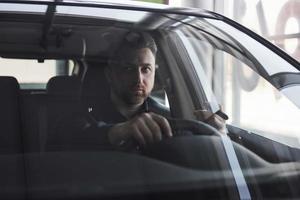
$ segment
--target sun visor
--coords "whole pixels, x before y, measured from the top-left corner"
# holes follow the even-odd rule
[[[58,58],[62,57],[67,58],[84,58],[86,55],[86,40],[81,36],[77,35],[73,35],[66,37],[58,37],[55,35],[49,37],[45,40],[38,39],[34,42],[28,42],[23,36],[23,42],[13,43],[8,42],[0,44],[0,52],[1,56],[6,57],[12,57],[33,58],[38,58],[36,57],[45,58]]]

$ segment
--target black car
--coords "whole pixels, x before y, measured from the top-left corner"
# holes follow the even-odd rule
[[[300,117],[300,64],[277,47],[241,25],[221,15],[208,11],[134,2],[66,1],[0,1],[0,90],[1,94],[0,113],[0,199],[224,199],[300,199],[300,125],[298,121]],[[155,86],[150,96],[169,111],[173,132],[178,134],[133,153],[123,151],[103,149],[96,142],[72,148],[65,146],[47,147],[49,139],[56,134],[58,123],[65,128],[64,119],[74,117],[81,111],[95,117],[100,110],[98,105],[109,96],[109,88],[104,72],[110,57],[124,35],[132,31],[142,31],[152,35],[158,47]],[[204,121],[214,113],[228,116],[225,132],[221,132]],[[206,116],[200,115],[203,110],[210,114]],[[71,131],[65,134],[73,135]]]

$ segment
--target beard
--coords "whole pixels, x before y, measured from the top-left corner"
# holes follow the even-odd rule
[[[149,95],[145,90],[146,89],[141,89],[135,90],[136,89],[132,90],[131,90],[127,92],[123,92],[122,97],[123,97],[122,99],[124,100],[126,104],[130,105],[134,105],[143,104],[145,100]]]
[[[118,82],[118,84],[113,84],[116,82],[112,82],[111,87],[112,85],[111,89],[117,98],[121,101],[129,106],[137,106],[143,104],[146,99],[147,99],[151,92],[153,87],[153,84],[148,85],[140,84],[133,84],[127,85],[125,82],[123,85]]]

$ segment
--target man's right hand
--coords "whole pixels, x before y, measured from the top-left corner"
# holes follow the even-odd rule
[[[171,128],[169,123],[166,118],[165,118],[160,115],[153,113],[143,113],[125,122],[114,125],[108,132],[108,136],[110,143],[117,146],[125,142],[127,142],[133,139],[141,146],[145,146],[149,144],[157,142],[161,140],[164,134],[167,137],[171,137],[173,136]]]

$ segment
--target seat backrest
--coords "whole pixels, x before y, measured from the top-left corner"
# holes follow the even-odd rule
[[[0,92],[1,96],[0,101],[0,152],[1,156],[0,165],[0,190],[2,199],[26,199],[26,179],[24,165],[25,167],[23,149],[24,151],[24,144],[22,134],[20,102],[20,94],[19,85],[17,81],[14,77],[0,76]]]
[[[83,81],[82,87],[82,91],[81,100],[84,107],[88,111],[93,115],[95,119],[98,119],[99,114],[101,111],[101,105],[103,105],[103,102],[109,100],[110,96],[110,87],[105,75],[104,69],[106,64],[104,63],[89,63],[89,67],[85,74]]]
[[[47,101],[45,106],[41,108],[43,114],[41,118],[43,128],[41,129],[47,130],[42,132],[41,139],[41,148],[43,151],[43,147],[53,143],[51,141],[57,141],[61,137],[59,128],[69,120],[76,114],[81,111],[80,97],[81,91],[81,82],[78,77],[64,76],[57,76],[52,78],[48,81],[46,95],[47,93]]]
[[[23,124],[25,135],[25,152],[43,152],[46,148],[48,137],[55,137],[55,129],[56,125],[60,123],[65,118],[72,116],[72,112],[77,109],[78,109],[80,100],[80,91],[81,85],[80,81],[77,77],[65,76],[57,76],[50,79],[47,84],[45,93],[26,93],[22,95],[23,120]]]
[[[0,153],[21,153],[23,150],[23,142],[21,132],[20,106],[19,103],[19,85],[17,81],[14,77],[2,76],[0,78],[0,92],[1,96],[0,101],[0,128],[1,132],[0,137]]]
[[[80,84],[81,86],[80,79],[79,81],[78,77],[70,76],[56,76],[54,77],[53,77],[48,81],[46,90],[48,95],[53,95],[62,97],[65,96],[70,97],[79,98],[81,91]]]
[[[24,151],[27,152],[39,152],[40,150],[40,133],[42,132],[43,124],[41,123],[43,120],[43,116],[46,115],[46,112],[41,112],[43,111],[47,101],[47,95],[44,93],[37,93],[25,91],[21,91],[21,105],[22,127],[22,133],[24,136]]]

